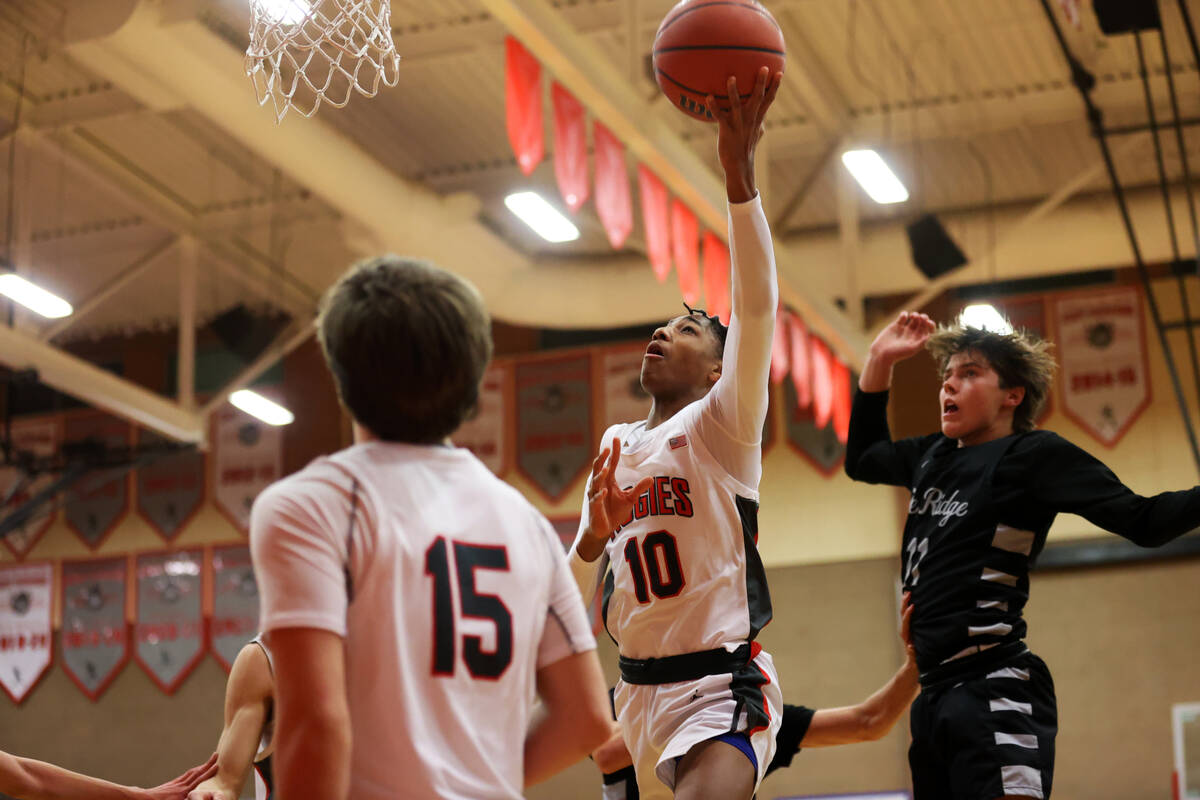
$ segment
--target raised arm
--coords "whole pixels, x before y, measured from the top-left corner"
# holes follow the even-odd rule
[[[718,156],[724,171],[729,209],[729,239],[732,265],[731,318],[723,355],[722,376],[709,394],[709,406],[716,421],[737,444],[758,444],[767,410],[767,388],[778,295],[777,275],[771,235],[755,182],[755,149],[764,132],[763,120],[777,93],[782,75],[772,75],[763,67],[751,92],[740,102],[731,102],[729,111],[720,110],[711,96],[708,105],[718,123]],[[735,79],[729,78],[728,90],[730,98],[740,98]],[[705,437],[708,442],[718,441],[716,437]]]
[[[920,440],[892,441],[887,420],[887,403],[894,365],[921,351],[936,327],[931,319],[923,314],[903,312],[876,337],[869,350],[859,381],[859,389],[853,402],[844,467],[848,476],[855,480],[873,483],[883,483],[907,487],[917,457],[921,450]]]
[[[596,562],[615,531],[629,516],[638,497],[648,490],[653,481],[653,476],[643,477],[635,486],[623,489],[616,483],[615,474],[620,458],[621,440],[614,436],[609,444],[594,460],[585,490],[585,500],[581,515],[580,528],[569,555],[570,566],[585,604],[589,601],[595,587]]]
[[[1055,434],[1042,433],[1038,435],[1038,447],[1029,448],[1029,486],[1038,502],[1054,511],[1078,514],[1103,529],[1117,534],[1143,547],[1157,547],[1200,527],[1200,487],[1179,491],[1164,492],[1148,497],[1133,493],[1108,467],[1085,451]]]
[[[258,644],[252,643],[242,648],[234,663],[226,686],[223,727],[217,750],[217,774],[202,783],[189,793],[187,800],[236,800],[251,768],[273,698],[273,681],[266,655]]]

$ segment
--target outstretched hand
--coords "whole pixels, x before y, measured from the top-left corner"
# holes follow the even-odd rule
[[[782,79],[782,71],[771,75],[766,66],[760,69],[754,86],[745,98],[739,95],[736,78],[730,76],[727,83],[728,109],[723,111],[712,94],[706,97],[706,107],[718,125],[718,155],[725,176],[729,202],[745,202],[752,199],[757,193],[754,170],[755,149],[765,130],[763,123],[768,109],[777,95]]]
[[[593,463],[591,477],[588,483],[587,497],[590,523],[589,528],[593,538],[605,542],[613,536],[618,526],[628,518],[638,497],[648,490],[653,481],[652,477],[644,477],[633,487],[621,489],[614,478],[620,455],[620,440],[614,436],[611,447],[602,450]]]
[[[144,800],[185,800],[189,793],[203,782],[213,777],[217,772],[217,754],[214,752],[205,763],[192,768],[176,778],[157,787],[141,790]]]

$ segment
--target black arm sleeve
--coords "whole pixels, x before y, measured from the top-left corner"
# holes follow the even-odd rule
[[[871,393],[856,390],[852,409],[844,468],[849,477],[858,481],[887,484],[910,488],[911,478],[921,453],[931,444],[935,436],[892,442],[887,417],[889,391]]]
[[[799,751],[815,714],[814,710],[806,707],[784,704],[781,726],[776,736],[776,752],[765,773],[767,775],[777,769],[789,767],[794,757]]]
[[[1164,492],[1150,497],[1138,495],[1124,485],[1108,467],[1085,451],[1052,432],[1038,435],[1038,446],[1024,450],[1031,482],[1030,490],[1038,501],[1051,510],[1078,514],[1099,527],[1119,535],[1143,547],[1155,547],[1166,543],[1200,526],[1200,487],[1179,491]]]

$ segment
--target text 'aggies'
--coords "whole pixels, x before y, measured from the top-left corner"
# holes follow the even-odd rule
[[[618,528],[618,531],[634,521],[650,516],[670,516],[693,517],[693,506],[689,496],[690,488],[687,480],[680,477],[656,476],[649,489],[638,497],[629,516]]]

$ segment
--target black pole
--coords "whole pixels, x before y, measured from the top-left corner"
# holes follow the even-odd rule
[[[1178,97],[1175,86],[1165,30],[1159,30],[1159,36],[1162,56],[1166,69],[1166,74],[1172,109],[1176,142],[1181,161],[1182,174],[1193,237],[1194,259],[1197,274],[1200,274],[1200,225],[1198,221],[1195,197],[1192,185],[1187,150],[1179,114]]]
[[[1120,182],[1103,127],[1103,115],[1089,94],[1095,83],[1095,79],[1073,55],[1062,33],[1048,0],[1039,0],[1071,70],[1072,79],[1085,105],[1087,117],[1100,148],[1135,261],[1140,280],[1144,289],[1184,424],[1195,463],[1200,470],[1200,450],[1161,315],[1131,219],[1123,187]]]
[[[1152,137],[1160,190],[1163,202],[1174,265],[1182,262],[1168,181],[1157,124],[1156,115],[1142,41],[1142,32],[1136,31],[1134,36],[1148,119],[1152,128]],[[1188,326],[1187,341],[1189,356],[1198,398],[1200,398],[1200,359],[1198,359],[1195,338],[1192,334],[1190,328],[1192,318],[1183,274],[1175,268],[1175,275],[1180,297],[1184,323]],[[1170,75],[1170,65],[1169,60],[1166,64],[1167,75]],[[1165,40],[1165,34],[1160,30],[1160,38]]]
[[[1165,120],[1160,124],[1155,125],[1143,124],[1137,124],[1109,127],[1105,132],[1108,137],[1146,132],[1168,127],[1190,127],[1200,125],[1200,118],[1191,117],[1182,119]],[[1173,79],[1168,72],[1168,78],[1173,85]]]

